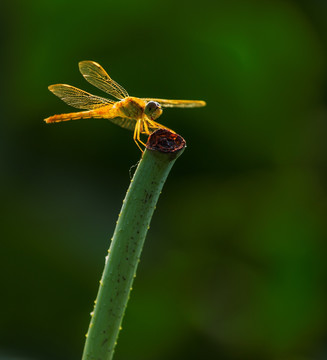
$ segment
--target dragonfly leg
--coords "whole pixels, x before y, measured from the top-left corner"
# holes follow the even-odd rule
[[[134,131],[133,139],[136,144],[143,154],[143,150],[139,144],[140,143],[144,145],[145,147],[145,145],[140,139],[140,121],[139,119],[136,123]]]
[[[154,129],[155,130],[160,128],[168,130],[172,132],[172,133],[176,133],[174,131],[167,127],[152,120],[148,120],[150,127]]]
[[[138,128],[137,135],[137,139],[142,145],[146,146],[146,144],[140,139],[140,135],[142,131],[142,125],[144,122],[142,124],[141,120],[138,120]]]
[[[143,121],[143,129],[144,131],[143,132],[148,135],[150,135],[150,132],[148,126],[147,121]]]

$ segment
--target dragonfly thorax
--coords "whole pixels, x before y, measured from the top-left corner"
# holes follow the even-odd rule
[[[132,97],[127,97],[119,102],[116,106],[119,108],[122,117],[132,118],[137,120],[138,119],[142,118],[144,113],[145,103],[144,101],[138,98]]]

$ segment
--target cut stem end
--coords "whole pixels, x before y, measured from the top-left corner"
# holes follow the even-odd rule
[[[149,136],[146,146],[148,150],[158,151],[164,153],[174,153],[178,152],[186,147],[186,141],[179,135],[169,130],[165,129],[158,129]]]

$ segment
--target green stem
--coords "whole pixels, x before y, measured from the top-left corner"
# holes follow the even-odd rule
[[[112,359],[122,321],[129,297],[143,245],[158,198],[165,181],[177,157],[182,153],[186,142],[179,136],[179,143],[182,139],[182,146],[176,145],[176,135],[161,129],[150,136],[155,143],[151,150],[151,142],[149,142],[135,173],[128,190],[118,219],[106,261],[88,331],[85,344],[82,360],[108,360]],[[159,142],[155,134],[161,131]]]

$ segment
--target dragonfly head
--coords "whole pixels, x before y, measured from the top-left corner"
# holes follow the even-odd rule
[[[146,105],[144,111],[145,114],[149,119],[154,120],[158,118],[162,113],[162,111],[161,107],[159,103],[154,101],[149,101]]]

